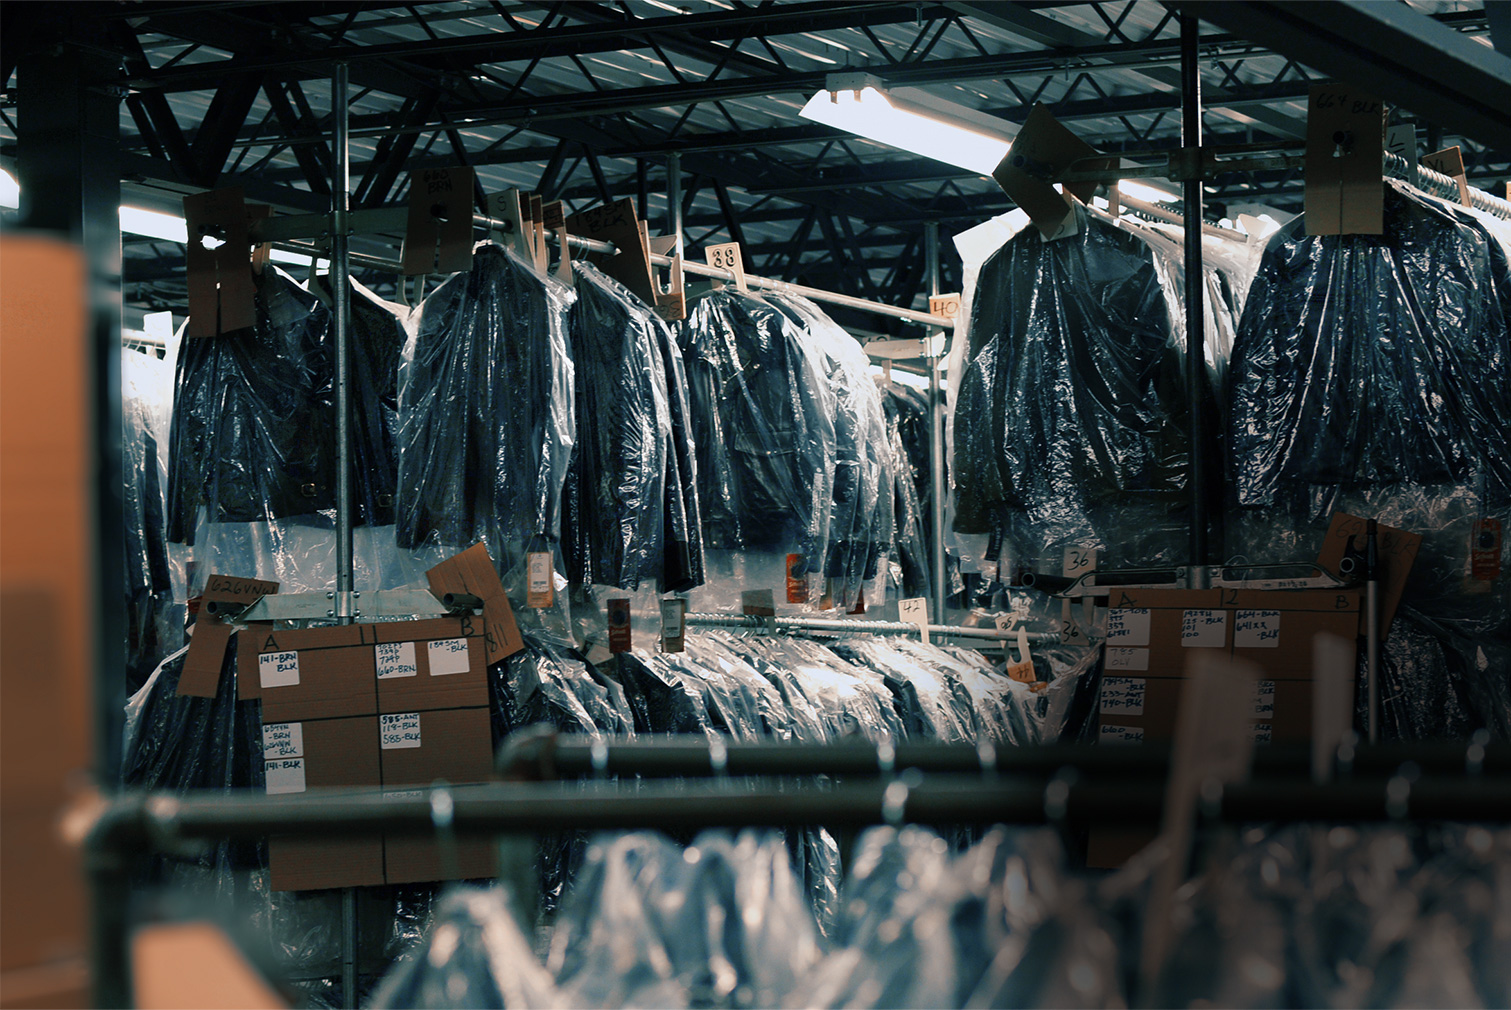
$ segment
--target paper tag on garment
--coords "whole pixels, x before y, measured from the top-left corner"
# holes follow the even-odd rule
[[[416,749],[422,746],[420,712],[385,714],[380,716],[380,749]]]
[[[899,601],[899,620],[903,623],[912,624],[919,629],[921,641],[927,644],[930,640],[929,634],[928,604],[925,598],[911,598]]]
[[[1034,665],[1031,661],[1025,662],[1010,663],[1007,667],[1006,672],[1009,678],[1020,683],[1033,683],[1037,681]]]
[[[948,294],[931,295],[929,299],[929,314],[951,320],[956,319],[960,311],[962,295],[958,293],[946,293]]]
[[[302,722],[290,722],[264,725],[262,729],[263,739],[263,756],[266,761],[297,758],[303,757]]]
[[[1471,579],[1475,582],[1487,584],[1483,591],[1489,591],[1489,584],[1501,575],[1502,564],[1503,533],[1501,520],[1491,517],[1482,517],[1476,521],[1472,529],[1470,545]]]
[[[419,675],[414,642],[399,642],[374,645],[376,673],[377,679],[412,677]]]
[[[528,571],[527,605],[532,608],[548,608],[554,605],[554,568],[552,555],[548,552],[535,552],[527,555]]]
[[[431,676],[441,676],[467,673],[471,667],[470,646],[468,640],[463,638],[430,641],[427,646],[429,670]]]
[[[1221,610],[1199,609],[1184,610],[1183,617],[1181,643],[1183,648],[1225,648],[1227,644],[1227,612]]]
[[[1257,680],[1254,685],[1252,717],[1259,720],[1272,720],[1274,716],[1275,702],[1275,680]]]
[[[808,586],[806,562],[803,554],[786,554],[786,599],[788,603],[803,604],[808,602]]]
[[[267,795],[273,795],[306,792],[305,766],[303,758],[265,760],[265,790]]]
[[[662,651],[668,653],[683,652],[685,647],[685,615],[687,607],[687,601],[681,598],[661,599],[660,604],[662,627]]]
[[[606,601],[608,635],[610,652],[616,654],[630,651],[632,647],[631,614],[631,601],[627,598],[613,598]]]
[[[298,657],[297,652],[281,652],[259,655],[259,681],[262,689],[296,686],[300,683]]]

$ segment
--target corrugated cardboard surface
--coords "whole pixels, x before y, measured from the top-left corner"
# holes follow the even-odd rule
[[[486,707],[455,710],[418,712],[421,747],[382,749],[381,758],[385,790],[428,787],[439,779],[451,784],[482,782],[493,776],[489,711]],[[493,876],[497,870],[496,849],[489,840],[459,839],[454,846],[452,860],[445,859],[437,841],[413,836],[388,836],[385,840],[385,871],[388,884],[407,883],[447,879],[453,869],[457,878],[464,879]]]
[[[384,884],[383,847],[382,839],[299,839],[277,836],[268,840],[272,887],[276,890],[303,890],[338,887]],[[306,788],[382,786],[376,716],[301,721]]]
[[[466,617],[458,620],[413,623],[433,626],[428,628],[413,627],[409,633],[426,636],[414,641],[414,656],[418,670],[415,676],[377,679],[378,711],[382,713],[475,707],[488,705],[486,646],[481,618]],[[432,642],[457,641],[466,641],[468,667],[465,672],[445,674],[438,673],[432,661],[430,646]]]

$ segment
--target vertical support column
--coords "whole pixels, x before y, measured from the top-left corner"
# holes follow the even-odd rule
[[[668,211],[667,228],[670,234],[676,237],[676,245],[670,254],[674,257],[681,257],[683,253],[683,223],[680,154],[672,151],[667,158],[667,191]]]
[[[61,47],[50,52],[38,44],[22,57],[17,73],[17,175],[20,191],[20,229],[49,232],[81,248],[85,259],[88,334],[86,395],[94,413],[87,423],[94,466],[88,477],[93,499],[86,503],[92,539],[85,552],[96,561],[90,589],[93,632],[93,696],[87,726],[97,787],[110,792],[117,780],[125,686],[126,629],[121,594],[125,579],[121,401],[121,281],[119,107],[118,65],[100,51]]]
[[[1190,413],[1188,483],[1190,515],[1188,558],[1190,567],[1189,588],[1206,588],[1205,572],[1198,570],[1209,561],[1208,530],[1208,472],[1206,423],[1207,389],[1202,234],[1204,212],[1202,180],[1199,176],[1184,181],[1184,252],[1187,382]],[[1182,147],[1189,149],[1202,147],[1202,113],[1199,65],[1199,17],[1183,11],[1180,16],[1182,107]],[[1199,159],[1193,159],[1187,164],[1199,164]]]
[[[341,624],[355,619],[354,575],[350,381],[350,249],[349,194],[350,178],[348,66],[344,63],[336,63],[332,79],[333,146],[331,279],[335,345],[335,391],[337,418],[337,572],[334,613]],[[346,887],[342,894],[342,1007],[358,1007],[358,944],[357,891]]]
[[[942,330],[928,333],[929,395],[929,420],[931,487],[930,539],[933,600],[932,605],[934,624],[946,624],[946,603],[947,597],[945,535],[945,488],[944,400],[941,379],[941,356],[935,349],[936,337],[943,337]],[[929,292],[932,297],[940,293],[939,227],[937,222],[926,222],[924,244]]]
[[[334,614],[339,621],[348,622],[355,617],[354,580],[350,378],[349,184],[350,180],[349,142],[348,67],[343,63],[336,63],[332,81],[332,116],[334,127],[333,143],[331,285],[332,290],[335,349],[335,394],[337,417],[337,567]]]

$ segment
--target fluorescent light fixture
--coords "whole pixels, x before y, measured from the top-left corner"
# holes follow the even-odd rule
[[[188,241],[186,222],[182,217],[137,207],[121,206],[119,210],[120,228],[122,232],[184,244]]]
[[[1175,202],[1178,197],[1164,190],[1136,180],[1122,180],[1118,183],[1120,192],[1128,196],[1151,203],[1166,202]]]
[[[19,184],[13,175],[4,169],[0,169],[0,208],[7,209],[19,209]]]
[[[825,88],[814,95],[800,112],[801,117],[881,143],[989,176],[1006,154],[1017,125],[937,98],[916,89],[887,89],[873,76],[862,73],[836,73],[827,76]]]

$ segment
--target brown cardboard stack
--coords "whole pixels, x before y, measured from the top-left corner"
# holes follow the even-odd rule
[[[1351,642],[1356,638],[1360,604],[1357,590],[1199,590],[1116,589],[1110,599],[1104,673],[1099,702],[1099,739],[1105,743],[1169,741],[1174,735],[1177,707],[1191,649],[1218,649],[1257,665],[1264,672],[1256,686],[1252,722],[1256,741],[1306,741],[1311,733],[1312,640],[1318,633],[1330,633]]]
[[[423,788],[440,779],[452,784],[486,781],[492,771],[484,622],[474,616],[290,631],[261,630],[243,635],[239,667],[242,695],[261,697],[267,793],[298,793],[325,786],[366,787],[391,793]],[[443,863],[434,840],[376,837],[355,839],[270,839],[272,886],[281,891],[442,879]],[[465,842],[455,850],[458,877],[488,876],[495,872],[491,849],[485,842]]]
[[[1261,674],[1254,686],[1250,727],[1256,742],[1309,740],[1312,728],[1313,639],[1324,632],[1353,644],[1359,629],[1360,595],[1356,590],[1185,590],[1113,589],[1109,602],[1104,670],[1098,705],[1100,744],[1173,741],[1181,692],[1186,682],[1188,658],[1199,650],[1220,650],[1260,667]],[[1117,867],[1155,837],[1152,830],[1098,826],[1090,833],[1087,861],[1093,867]]]

